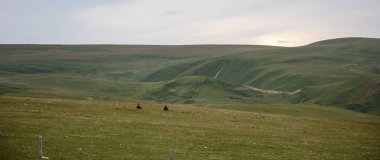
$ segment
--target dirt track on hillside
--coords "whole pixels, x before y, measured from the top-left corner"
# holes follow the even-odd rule
[[[298,89],[292,92],[281,91],[271,90],[262,89],[246,85],[243,86],[252,90],[264,93],[272,94],[276,94],[276,95],[280,94],[287,95],[294,95],[301,92],[302,90],[303,89]]]

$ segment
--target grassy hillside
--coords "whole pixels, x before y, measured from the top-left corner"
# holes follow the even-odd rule
[[[185,76],[176,79],[154,83],[151,83],[154,85],[144,85],[137,89],[142,94],[134,94],[139,98],[147,100],[152,100],[160,102],[201,103],[211,103],[215,104],[236,103],[290,103],[286,96],[274,96],[268,95],[255,91],[250,90],[242,86],[227,82],[214,79],[209,77],[201,76]]]
[[[120,79],[132,81],[136,81],[141,79],[151,72],[158,69],[169,65],[186,62],[190,62],[194,60],[209,57],[243,52],[249,50],[265,50],[272,47],[263,46],[225,45],[204,45],[166,46],[132,45],[0,45],[0,71],[17,73],[34,74],[42,73],[47,74],[71,74],[116,80]]]
[[[44,154],[52,159],[168,159],[169,148],[173,149],[174,159],[317,159],[375,159],[379,157],[380,121],[378,117],[346,110],[328,107],[304,105],[201,105],[197,106],[187,105],[169,105],[170,112],[162,111],[163,104],[147,103],[142,102],[143,110],[135,110],[136,101],[130,101],[114,99],[106,100],[79,100],[56,98],[13,97],[5,96],[0,96],[0,157],[5,160],[34,159],[38,158],[37,136],[42,133],[44,140]]]
[[[378,159],[380,155],[380,118],[374,114],[380,115],[380,44],[378,39],[347,38],[318,42],[306,46],[291,48],[263,46],[229,45],[196,45],[174,46],[124,45],[0,45],[0,159],[38,159],[37,136],[42,133],[44,139],[44,154],[51,159],[168,159],[169,148],[173,150],[174,159],[296,159]],[[135,110],[136,103],[142,104],[143,110]],[[162,110],[164,105],[169,105],[170,112],[166,112]]]
[[[327,105],[335,105],[363,112],[379,113],[379,103],[376,97],[380,96],[380,89],[379,85],[380,79],[380,47],[380,40],[376,39],[352,38],[330,40],[314,43],[306,46],[293,48],[277,48],[268,50],[254,51],[231,55],[217,57],[190,63],[180,64],[167,67],[153,73],[145,78],[144,81],[159,81],[172,79],[184,76],[197,75],[212,77],[223,67],[223,72],[219,75],[217,79],[239,85],[247,85],[265,89],[284,91],[294,91],[298,89],[303,89],[302,93],[291,97],[295,103],[313,103]]]
[[[180,46],[128,45],[0,45],[0,94],[10,94],[37,93],[43,95],[48,95],[54,92],[61,92],[83,96],[118,97],[140,99],[152,101],[179,103],[310,103],[324,105],[330,105],[373,114],[380,114],[379,98],[380,94],[380,40],[365,38],[342,38],[317,42],[306,46],[290,48],[263,46],[235,45],[188,45]],[[302,91],[294,95],[278,94],[270,94],[271,92],[290,93],[298,90]],[[250,90],[249,87],[254,87],[260,90],[267,90],[270,92],[259,92],[255,90]]]

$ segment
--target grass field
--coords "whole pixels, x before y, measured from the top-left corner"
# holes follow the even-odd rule
[[[38,159],[37,136],[43,134],[45,155],[52,159],[167,159],[170,147],[174,153],[174,159],[356,159],[377,159],[380,155],[380,118],[378,117],[341,109],[309,105],[198,105],[200,106],[174,104],[169,106],[170,112],[162,112],[163,104],[151,103],[142,103],[143,110],[135,110],[136,101],[116,99],[104,100],[80,100],[53,98],[36,98],[0,96],[0,121],[0,159]]]
[[[313,103],[313,104],[333,106],[371,114],[380,114],[380,82],[380,40],[368,38],[343,38],[318,42],[305,46],[288,48],[284,47],[237,45],[169,45],[165,46],[151,45],[0,45],[0,94],[19,92],[24,92],[30,89],[40,89],[51,92],[65,92],[80,93],[84,96],[120,97],[161,102],[180,103],[235,103],[268,104],[272,103],[291,104]],[[243,86],[249,86],[266,90],[273,90],[281,92],[289,92],[300,90],[299,94],[288,96],[267,94],[250,90]],[[216,79],[212,79],[222,67],[223,70]]]
[[[146,45],[0,45],[0,160],[38,159],[38,135],[43,134],[45,156],[56,159],[168,159],[169,149],[173,149],[175,159],[301,159],[353,159],[380,159],[380,40],[367,38],[345,38],[317,42],[306,46],[290,48],[282,47],[238,45],[170,45],[166,46]],[[142,103],[143,110],[135,110],[136,103]],[[166,103],[171,111],[165,113],[162,109]],[[285,94],[296,90],[296,94]]]

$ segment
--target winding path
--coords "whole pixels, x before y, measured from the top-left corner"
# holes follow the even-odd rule
[[[303,89],[298,89],[292,92],[281,91],[271,90],[262,89],[246,85],[243,86],[252,90],[264,93],[273,94],[280,95],[278,94],[289,95],[294,95],[301,92],[302,90]]]
[[[298,89],[292,92],[283,91],[269,90],[258,88],[246,85],[243,86],[252,90],[264,93],[272,94],[277,95],[294,95],[301,92],[302,90],[303,89]],[[217,79],[220,74],[224,71],[224,67],[221,67],[219,71],[217,72],[213,78],[216,79]]]
[[[221,72],[222,73],[224,71],[224,67],[221,67],[219,71],[215,74],[214,79],[217,79]]]

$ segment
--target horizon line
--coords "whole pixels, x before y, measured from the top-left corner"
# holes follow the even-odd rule
[[[230,43],[232,44],[224,43],[214,43],[216,44],[210,43],[199,44],[195,43],[191,44],[192,43],[186,44],[152,44],[132,43],[0,43],[0,45],[47,45],[54,46],[52,45],[62,46],[69,45],[74,46],[87,45],[96,46],[94,45],[117,46],[128,46],[126,45],[134,46],[132,45],[139,46],[221,46],[225,45],[232,46],[257,46],[278,47],[286,47],[284,48],[300,47],[305,46],[319,42],[331,40],[344,39],[354,39],[352,38],[359,39],[379,39],[380,41],[380,38],[366,37],[341,37],[337,38],[333,38],[325,39],[309,43],[304,45],[292,46],[271,45],[259,44],[238,44]]]

